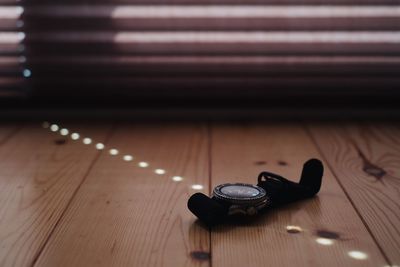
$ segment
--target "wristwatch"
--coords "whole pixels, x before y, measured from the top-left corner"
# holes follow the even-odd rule
[[[187,204],[190,211],[206,224],[210,227],[223,222],[234,215],[253,216],[272,207],[276,207],[303,199],[312,197],[318,193],[321,187],[323,172],[323,167],[322,162],[317,159],[310,159],[304,164],[299,183],[293,182],[277,174],[265,171],[260,173],[258,177],[257,185],[253,185],[244,183],[227,183],[216,186],[213,190],[211,198],[201,193],[195,193],[189,199]]]
[[[232,215],[239,214],[252,216],[257,214],[259,210],[263,209],[267,205],[269,201],[266,191],[262,188],[258,186],[249,184],[241,183],[225,183],[227,184],[222,184],[215,187],[212,194],[212,199],[219,202],[219,203],[227,208],[227,214]]]

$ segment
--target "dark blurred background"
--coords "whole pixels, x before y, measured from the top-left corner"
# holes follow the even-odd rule
[[[279,118],[337,118],[358,117],[397,118],[399,114],[400,84],[400,1],[390,0],[246,0],[62,0],[38,0],[32,1],[0,0],[0,117],[47,116],[93,116],[152,117],[220,118],[272,117]]]

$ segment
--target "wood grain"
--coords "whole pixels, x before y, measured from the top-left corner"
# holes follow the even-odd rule
[[[161,124],[155,125],[148,124],[138,125],[123,124],[117,127],[111,139],[106,145],[106,149],[115,148],[121,153],[113,157],[105,150],[80,189],[35,265],[38,266],[208,266],[210,251],[208,230],[195,223],[195,219],[186,208],[187,199],[192,192],[191,184],[200,184],[204,186],[204,191],[208,193],[208,141],[206,128],[202,126]],[[135,157],[132,162],[122,161],[122,155],[129,154]],[[149,168],[137,168],[138,161],[150,162]],[[184,180],[176,183],[170,178],[175,175],[183,176]],[[153,172],[155,168],[166,169],[166,174],[158,175]]]
[[[398,123],[349,123],[342,125],[309,125],[310,132],[315,140],[326,160],[332,167],[335,174],[352,201],[373,235],[392,264],[400,264],[400,165],[400,128]]]
[[[23,123],[1,122],[0,125],[0,146],[4,144],[9,141],[12,137],[14,137],[19,130],[23,127]]]
[[[85,146],[42,128],[38,122],[26,125],[17,131],[9,129],[5,131],[1,128],[0,133],[0,246],[0,266],[31,266],[35,258],[45,243],[81,181],[83,180],[88,169],[97,154],[96,150]],[[99,129],[93,128],[86,131],[99,139],[104,139],[106,132],[105,128]],[[85,128],[81,124],[79,128]]]
[[[344,193],[328,168],[326,166],[322,189],[318,196],[312,199],[292,204],[270,212],[252,222],[244,224],[236,223],[220,226],[211,232],[212,250],[212,265],[217,266],[372,266],[383,266],[387,264],[382,254]],[[244,124],[236,126],[227,125],[214,127],[212,135],[212,185],[228,182],[243,182],[255,184],[258,173],[264,170],[275,172],[297,181],[304,161],[312,157],[321,158],[318,152],[303,128],[292,124],[288,125],[259,126],[259,124]],[[347,255],[351,251],[360,251],[369,257],[365,260],[357,260]],[[334,243],[329,246],[325,246],[316,242],[318,238],[327,238]],[[289,225],[301,227],[302,231],[286,231]]]

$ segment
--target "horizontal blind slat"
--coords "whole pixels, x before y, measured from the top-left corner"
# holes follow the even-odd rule
[[[212,57],[174,56],[124,57],[91,57],[84,56],[75,58],[63,57],[30,59],[30,64],[35,71],[36,80],[41,77],[45,79],[46,75],[57,76],[67,75],[94,78],[98,73],[103,77],[115,77],[153,75],[222,75],[229,76],[243,74],[250,76],[283,75],[293,75],[297,74],[342,76],[347,75],[375,75],[398,76],[400,72],[400,57],[297,57],[270,57],[260,56],[224,57],[218,56]]]
[[[55,5],[76,4],[89,5],[116,4],[139,5],[147,5],[151,4],[160,5],[175,5],[179,4],[186,5],[214,5],[218,4],[237,5],[241,5],[245,4],[250,5],[323,5],[327,4],[334,5],[357,5],[361,6],[368,5],[400,5],[400,0],[324,0],[267,0],[212,0],[68,0],[70,1],[60,0],[56,1],[52,0],[36,0],[34,1],[27,1],[23,4],[28,7],[46,4],[47,5]],[[16,0],[0,0],[0,3],[9,4],[15,4]]]
[[[83,34],[94,31],[115,31],[116,28],[120,31],[147,31],[151,32],[158,31],[225,31],[229,32],[234,31],[339,31],[395,31],[400,30],[400,18],[378,18],[336,18],[332,19],[316,18],[286,19],[282,18],[268,19],[249,18],[244,21],[241,19],[222,20],[218,19],[159,19],[155,20],[145,19],[116,19],[111,22],[100,18],[95,18],[89,19],[85,18],[63,19],[32,18],[29,25],[25,25],[25,30],[34,32],[39,30],[53,32],[59,30],[59,24],[63,25],[62,31],[79,31]],[[14,31],[18,30],[18,27],[9,28]]]

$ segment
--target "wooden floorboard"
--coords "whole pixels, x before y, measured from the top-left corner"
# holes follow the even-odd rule
[[[202,123],[115,123],[107,122],[96,124],[64,122],[69,131],[69,136],[65,137],[44,128],[38,123],[0,123],[0,266],[230,266],[394,266],[400,264],[400,207],[400,140],[400,126],[384,123],[313,124],[277,123],[208,124]],[[326,168],[321,191],[317,197],[274,210],[250,222],[232,222],[209,230],[197,221],[186,207],[188,197],[198,190],[208,195],[213,186],[226,182],[245,182],[255,184],[258,173],[264,170],[275,172],[297,181],[304,161],[312,157],[322,158]],[[79,140],[73,141],[70,135],[73,131],[80,134]],[[98,142],[105,144],[104,150],[95,149]],[[137,166],[140,161],[151,164],[145,168]],[[110,148],[118,149],[118,155],[110,155]],[[83,144],[83,137],[91,137],[89,144]],[[162,169],[166,173],[156,174],[154,169]],[[132,161],[123,155],[133,155]]]
[[[40,123],[28,123],[23,127],[6,125],[0,127],[0,266],[31,266],[50,235],[77,188],[83,179],[98,152],[59,135],[41,127]],[[85,130],[96,138],[101,139],[105,137],[107,128],[98,129],[81,125],[74,125],[78,128]]]
[[[189,196],[196,191],[191,186],[195,184],[204,188],[200,191],[208,192],[209,179],[208,158],[208,137],[206,125],[145,125],[122,124],[117,127],[98,160],[69,207],[36,263],[36,266],[209,266],[210,244],[208,229],[200,226],[186,208],[186,203]],[[149,162],[150,166],[142,169],[136,165],[141,161]],[[135,157],[132,162],[122,160],[125,153]],[[114,156],[109,154],[110,147],[118,149],[119,154]],[[153,172],[157,168],[161,168],[167,172],[161,175]],[[174,175],[183,177],[182,181],[171,180]]]
[[[4,144],[10,140],[8,139],[10,139],[15,136],[20,129],[24,126],[24,123],[14,123],[6,122],[8,123],[2,122],[0,122],[0,146]]]
[[[387,263],[376,244],[328,167],[325,171],[323,185],[318,197],[274,210],[250,224],[231,224],[218,227],[211,232],[212,250],[212,266],[377,266],[385,266]],[[237,182],[256,183],[256,178],[259,172],[267,170],[281,174],[294,180],[299,178],[303,162],[313,157],[320,158],[320,154],[303,128],[295,125],[283,125],[263,126],[247,124],[239,126],[214,126],[212,133],[212,186],[227,182]],[[295,230],[287,231],[287,226],[301,227],[300,233]],[[354,259],[349,255],[368,257],[364,260]],[[327,243],[332,245],[322,245]]]
[[[353,123],[326,125],[317,125],[313,124],[309,125],[310,132],[326,160],[333,169],[335,174],[379,245],[392,264],[400,265],[400,137],[400,124],[380,123],[374,123]]]

